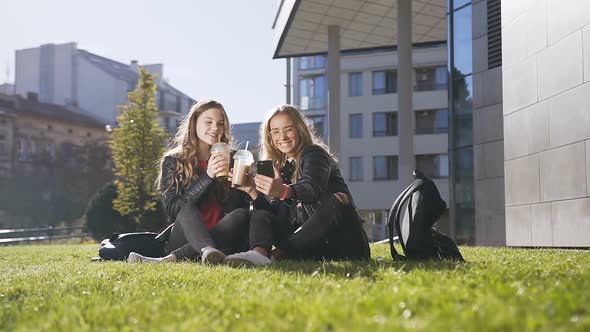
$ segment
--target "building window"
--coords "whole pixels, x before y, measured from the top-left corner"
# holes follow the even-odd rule
[[[360,114],[350,114],[349,117],[349,134],[350,138],[362,138],[363,134],[363,115],[359,113]]]
[[[48,131],[51,131],[53,129],[52,125],[48,125],[47,128]]]
[[[29,143],[29,154],[30,156],[34,156],[37,152],[37,145],[35,141],[33,140],[32,139]]]
[[[416,168],[421,171],[427,176],[431,178],[447,178],[449,175],[449,171],[448,167],[449,165],[448,158],[448,154],[428,154],[426,155],[416,155]]]
[[[321,115],[317,116],[308,116],[308,119],[312,122],[314,130],[315,130],[315,134],[320,137],[323,138],[325,137],[325,127],[324,122],[325,124],[325,116]]]
[[[164,126],[166,131],[169,132],[171,131],[171,121],[170,117],[165,117],[164,120]]]
[[[392,180],[398,180],[398,156],[375,156],[373,159],[373,178],[375,181]]]
[[[455,109],[454,114],[450,117],[452,122],[454,132],[451,141],[455,149],[474,145],[473,144],[473,106],[472,102],[473,98],[473,80],[472,75],[458,78],[453,81],[452,102],[451,106]]]
[[[362,73],[363,72],[352,72],[350,73],[349,74],[349,96],[362,96],[363,92]]]
[[[93,136],[92,135],[91,132],[87,132],[86,136],[89,137]]]
[[[300,57],[299,60],[299,70],[320,69],[327,67],[326,66],[326,57],[325,55],[322,55],[318,56],[308,56]]]
[[[73,133],[73,129],[68,129],[68,134],[72,134]]]
[[[441,66],[437,67],[415,68],[415,76],[416,84],[414,88],[415,91],[424,91],[439,90],[443,90],[447,88],[447,70],[446,66]]]
[[[6,144],[4,142],[0,142],[0,156],[7,156],[8,154],[8,152],[6,148]]]
[[[180,95],[177,95],[176,98],[176,110],[174,110],[178,113],[181,113],[182,109],[181,110],[182,106],[182,99]]]
[[[373,137],[392,136],[397,136],[397,112],[378,112],[373,114]]]
[[[166,106],[166,95],[167,93],[165,91],[158,88],[157,91],[156,97],[158,101],[158,110],[160,111],[164,111]]]
[[[387,221],[388,210],[379,210],[359,210],[360,214],[362,215],[366,222],[363,226],[367,233],[367,236],[370,242],[380,241],[387,238]]]
[[[321,75],[322,76],[304,77],[300,79],[300,105],[302,110],[325,109],[326,105],[326,93],[327,89],[326,84],[326,80],[325,76]]]
[[[18,160],[23,161],[27,160],[28,156],[27,147],[27,140],[23,138],[20,138],[19,140],[18,153]]]
[[[47,143],[46,147],[46,151],[49,155],[51,159],[54,159],[55,157],[55,147],[54,143]]]
[[[415,112],[415,134],[420,135],[427,134],[431,134],[448,133],[448,109],[440,109],[438,110],[421,110]]]
[[[381,71],[373,71],[373,86],[372,90],[374,95],[378,95],[392,93],[397,93],[397,70],[383,70]]]
[[[363,162],[362,157],[351,157],[350,160],[350,175],[349,177],[350,181],[362,181],[363,179]]]

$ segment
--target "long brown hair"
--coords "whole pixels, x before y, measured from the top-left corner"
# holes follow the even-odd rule
[[[186,189],[190,184],[198,178],[197,168],[199,139],[197,135],[197,120],[205,111],[215,108],[222,112],[224,120],[224,132],[221,137],[221,141],[231,144],[232,138],[230,132],[230,124],[225,110],[221,103],[214,100],[209,99],[202,100],[192,106],[189,112],[180,124],[175,136],[170,144],[171,148],[165,152],[160,161],[160,172],[157,181],[158,187],[165,192],[175,185],[178,193],[182,189]],[[173,174],[175,179],[169,188],[161,188],[162,172],[162,164],[167,156],[173,156],[176,160],[176,166]]]
[[[299,171],[299,163],[302,151],[306,147],[310,145],[316,145],[322,148],[336,161],[336,156],[330,153],[328,146],[318,137],[312,124],[301,112],[297,107],[287,104],[283,104],[273,108],[261,126],[260,133],[261,144],[259,153],[262,159],[268,159],[272,160],[273,164],[277,169],[281,169],[285,164],[287,156],[276,147],[274,146],[270,132],[270,122],[273,117],[279,114],[287,114],[293,122],[296,130],[296,134],[298,138],[296,142],[294,157],[296,161],[296,168],[291,180],[295,184]]]

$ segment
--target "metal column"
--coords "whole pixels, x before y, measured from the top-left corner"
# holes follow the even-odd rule
[[[328,120],[329,124],[328,129],[328,133],[330,150],[336,154],[340,154],[340,143],[341,139],[340,134],[340,27],[332,25],[328,27]]]
[[[398,57],[398,103],[399,145],[399,182],[402,189],[412,182],[412,172],[415,167],[415,161],[413,141],[414,121],[412,101],[412,91],[413,87],[412,80],[412,19],[411,0],[399,0],[397,9]]]

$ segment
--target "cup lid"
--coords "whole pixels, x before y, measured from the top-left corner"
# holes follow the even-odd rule
[[[230,147],[227,143],[223,142],[217,142],[219,143],[214,143],[211,148],[211,150],[229,150],[230,148]]]
[[[251,152],[247,150],[238,150],[235,154],[233,158],[234,159],[239,159],[248,161],[253,162],[254,160],[254,158]]]

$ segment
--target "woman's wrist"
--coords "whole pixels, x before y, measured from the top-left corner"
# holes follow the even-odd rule
[[[291,187],[285,184],[283,184],[283,191],[280,197],[279,196],[280,200],[284,201],[284,200],[292,197],[292,191]]]

